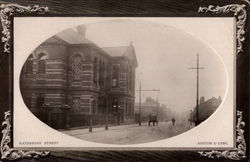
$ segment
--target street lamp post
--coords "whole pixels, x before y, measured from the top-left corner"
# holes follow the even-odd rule
[[[122,106],[118,105],[118,108],[117,113],[118,111],[117,115],[118,125],[120,125],[121,121],[120,107]]]
[[[94,99],[92,96],[90,102],[89,115],[89,132],[92,132],[92,111],[94,104],[93,103]]]
[[[105,123],[105,130],[106,130],[110,129],[108,127],[108,108],[106,106],[106,110]]]
[[[117,116],[116,105],[113,105],[114,117],[114,121],[115,123],[113,124],[117,125]]]

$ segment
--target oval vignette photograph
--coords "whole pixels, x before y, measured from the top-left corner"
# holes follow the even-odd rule
[[[50,127],[70,136],[87,141],[109,144],[128,145],[152,142],[169,138],[183,133],[209,120],[210,116],[219,108],[227,93],[227,73],[223,62],[219,55],[206,43],[187,32],[171,26],[150,22],[116,18],[118,19],[80,25],[60,31],[40,44],[28,57],[22,68],[20,79],[20,88],[24,103],[31,112],[41,121]]]

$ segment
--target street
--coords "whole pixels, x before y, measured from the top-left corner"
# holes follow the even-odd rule
[[[107,131],[103,128],[105,127],[93,128],[93,132],[89,132],[87,128],[83,129],[65,130],[61,131],[61,132],[77,138],[89,141],[101,143],[114,144],[137,144],[141,143],[150,142],[167,138],[177,135],[186,131],[192,128],[187,121],[176,121],[174,126],[173,127],[172,122],[168,121],[170,122],[159,122],[158,126],[148,126],[148,123],[144,123],[140,126],[137,125],[139,124],[122,125],[118,126],[110,126],[108,131]]]

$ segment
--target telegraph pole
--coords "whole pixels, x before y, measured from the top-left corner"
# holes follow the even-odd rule
[[[158,93],[157,95],[157,118],[158,116]]]
[[[139,93],[139,126],[141,126],[141,82],[140,80]]]
[[[199,66],[199,55],[197,52],[197,65],[198,66],[194,67],[188,69],[196,70],[197,75],[196,78],[197,76],[196,81],[197,79],[196,83],[197,82],[196,101],[196,116],[195,125],[196,127],[199,123],[199,113],[198,115],[199,111],[199,70],[202,69],[206,69],[204,68]]]

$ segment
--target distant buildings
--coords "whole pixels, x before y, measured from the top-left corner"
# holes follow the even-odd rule
[[[201,97],[200,100],[200,102],[198,112],[198,123],[200,123],[207,119],[210,115],[211,116],[214,111],[220,106],[221,102],[222,102],[221,97],[216,98],[214,97],[211,98],[206,101],[205,102],[205,97]],[[195,122],[196,118],[196,106],[190,113],[190,118],[191,122]]]
[[[111,47],[101,48],[86,38],[85,32],[86,27],[82,25],[74,29],[68,29],[48,39],[35,49],[24,64],[20,78],[20,83],[21,93],[25,103],[30,110],[42,121],[55,128],[61,128],[79,126],[85,126],[89,125],[89,117],[92,113],[93,125],[101,124],[105,123],[106,116],[108,116],[109,123],[118,123],[128,122],[134,119],[135,70],[137,66],[137,62],[135,50],[133,45],[118,47]]]
[[[157,115],[159,121],[163,121],[170,120],[171,111],[170,110],[166,105],[158,103],[157,101],[150,97],[147,97],[145,101],[141,103],[141,121],[143,122],[148,121],[148,118],[150,114],[153,115]],[[139,115],[139,103],[135,103],[135,108],[136,121],[138,121]]]

